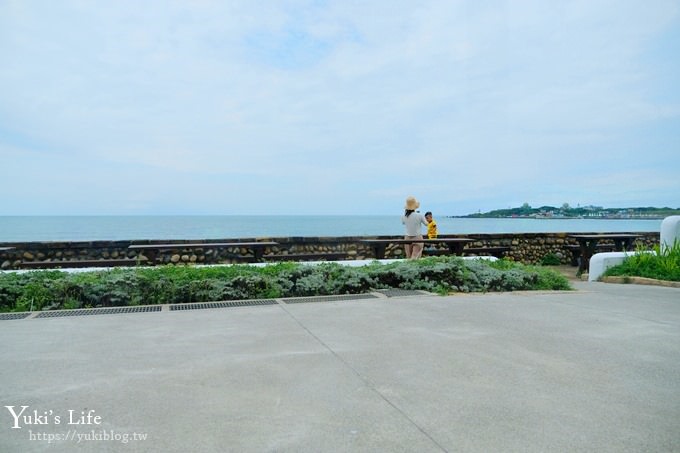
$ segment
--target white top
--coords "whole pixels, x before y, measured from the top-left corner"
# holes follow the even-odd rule
[[[427,222],[424,217],[424,216],[417,212],[413,212],[408,216],[402,216],[402,222],[406,227],[406,236],[417,236],[422,235],[421,224],[427,226]]]

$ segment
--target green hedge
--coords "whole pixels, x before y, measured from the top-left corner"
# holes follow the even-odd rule
[[[433,257],[415,261],[404,261],[388,264],[373,263],[364,267],[351,267],[329,262],[313,266],[296,263],[283,263],[260,267],[243,265],[206,267],[184,266],[166,266],[147,268],[134,268],[76,273],[56,271],[34,271],[23,273],[0,273],[0,311],[19,311],[182,303],[227,300],[365,293],[375,289],[393,288],[426,290],[439,293],[501,291],[548,289],[571,289],[564,277],[549,269],[525,266],[507,261],[490,262],[481,260],[465,261],[455,257]]]

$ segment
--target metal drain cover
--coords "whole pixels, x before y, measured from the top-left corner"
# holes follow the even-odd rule
[[[163,308],[160,306],[133,306],[129,307],[117,307],[109,308],[87,309],[60,310],[50,311],[43,311],[34,318],[49,318],[56,317],[79,316],[93,315],[114,314],[128,313],[151,312],[159,312]]]
[[[0,320],[12,320],[23,319],[27,317],[32,313],[29,312],[24,312],[20,313],[0,313]]]
[[[218,308],[222,308],[242,306],[271,305],[275,305],[277,304],[276,300],[270,299],[264,299],[262,300],[255,299],[251,300],[239,300],[235,301],[213,302],[202,303],[200,302],[194,303],[178,304],[170,305],[170,311],[185,310],[205,309]]]
[[[316,296],[295,298],[289,298],[281,299],[287,304],[297,303],[320,302],[347,301],[351,300],[374,299],[378,297],[371,294],[348,294],[346,295],[320,296]]]
[[[393,288],[391,289],[387,289],[377,290],[376,292],[380,293],[388,297],[416,296],[421,296],[425,294],[418,290],[406,290]]]
[[[33,318],[48,318],[97,315],[151,312],[162,312],[162,305],[153,306],[136,306],[82,309],[42,311]],[[250,300],[243,300],[212,302],[202,302],[169,305],[170,311],[222,308],[244,306],[275,305],[279,302],[274,299],[254,299]],[[288,298],[280,299],[287,304],[323,302],[334,302],[358,300],[373,299],[380,298],[374,294],[354,294],[319,296]],[[384,289],[373,291],[389,297],[418,296],[426,295],[426,291],[395,289]],[[20,313],[0,313],[0,320],[15,320],[24,319],[30,316],[32,312],[22,312]]]

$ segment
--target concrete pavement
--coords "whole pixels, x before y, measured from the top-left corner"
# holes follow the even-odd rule
[[[345,301],[297,303],[211,309],[0,321],[0,397],[0,452],[62,451],[161,452],[214,451],[276,452],[398,451],[413,452],[680,451],[680,288],[576,282],[577,291],[434,296],[386,297]]]

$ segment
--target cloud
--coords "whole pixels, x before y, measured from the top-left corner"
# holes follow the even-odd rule
[[[6,57],[0,70],[0,155],[11,197],[0,209],[0,214],[43,214],[107,209],[112,213],[388,213],[401,210],[402,199],[411,193],[453,214],[502,207],[519,200],[545,204],[578,203],[574,198],[588,198],[601,206],[605,200],[655,205],[669,200],[668,192],[679,193],[680,156],[670,151],[680,144],[678,64],[670,61],[680,42],[678,2],[660,1],[645,5],[604,0],[558,4],[533,1],[320,2],[316,1],[255,2],[41,2],[29,0],[0,3],[0,51]],[[104,187],[112,169],[135,182],[110,195]],[[36,190],[18,190],[27,173],[41,176]],[[80,168],[87,162],[87,185],[67,169]]]

